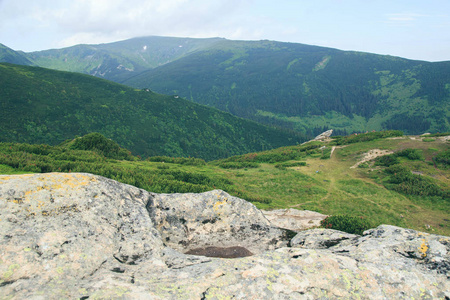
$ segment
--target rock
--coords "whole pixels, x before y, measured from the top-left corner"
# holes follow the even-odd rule
[[[290,242],[291,247],[301,247],[311,249],[327,249],[347,240],[353,240],[358,238],[360,236],[331,229],[318,228],[305,231],[298,233]]]
[[[329,130],[324,132],[317,136],[312,140],[316,141],[319,140],[323,140],[327,139],[332,135],[333,131],[332,129]]]
[[[0,246],[0,285],[5,292],[14,295],[15,293],[31,295],[39,291],[45,294],[58,292],[59,281],[65,281],[64,285],[76,287],[79,280],[83,278],[90,278],[101,269],[113,269],[117,266],[138,264],[143,261],[150,261],[155,257],[159,257],[164,247],[159,233],[152,224],[145,207],[150,193],[102,177],[85,174],[36,174],[16,176],[0,176]]]
[[[166,246],[166,230],[176,233],[174,229],[199,228],[208,239],[220,241],[217,236],[228,237],[235,243],[239,238],[239,231],[235,237],[223,220],[248,228],[253,224],[266,228],[269,236],[278,237],[277,232],[263,217],[257,220],[248,218],[248,209],[255,218],[259,218],[251,206],[247,206],[219,191],[201,194],[176,195],[172,197],[151,193],[101,177],[87,174],[33,174],[35,175],[0,176],[0,298],[11,299],[106,299],[215,299],[224,298],[247,299],[315,299],[343,298],[386,299],[412,298],[443,299],[450,296],[449,264],[450,238],[385,225],[366,231],[362,237],[354,236],[344,239],[346,234],[324,230],[313,244],[313,233],[302,232],[291,242],[298,247],[261,251],[271,247],[258,229],[254,229],[263,244],[255,255],[241,258],[229,259],[189,255]],[[195,212],[178,213],[174,201],[180,201],[180,208],[204,208],[205,212],[199,211],[196,226],[190,218]],[[187,234],[177,233],[177,240],[188,242],[188,247],[199,244],[200,240]],[[206,252],[244,250],[235,244],[235,248],[212,246],[203,247]],[[249,236],[244,234],[243,246],[252,242]],[[215,217],[219,218],[213,223],[204,221]],[[197,202],[199,198],[206,202],[203,206]],[[220,215],[212,213],[216,205]],[[211,195],[220,199],[216,202],[210,199]],[[338,244],[326,244],[330,239]],[[237,211],[235,207],[241,207],[245,211]],[[180,226],[181,218],[187,221]]]
[[[435,235],[389,225],[381,225],[379,227],[365,231],[363,237],[357,239],[354,243],[346,244],[344,243],[337,245],[333,251],[351,253],[352,257],[360,261],[369,261],[373,262],[386,263],[385,256],[392,257],[397,256],[401,259],[390,262],[395,265],[400,261],[404,261],[409,263],[414,262],[429,269],[438,271],[437,273],[445,275],[450,279],[450,237]]]
[[[286,231],[272,226],[262,213],[252,204],[239,198],[233,197],[223,191],[216,190],[198,194],[161,194],[153,196],[147,207],[153,222],[160,233],[165,244],[176,250],[183,252],[199,248],[214,247],[242,247],[253,253],[257,253],[287,245],[289,241]]]
[[[271,223],[274,226],[291,230],[295,231],[299,231],[314,227],[320,226],[320,222],[328,216],[316,212],[305,210],[300,210],[289,208],[291,209],[282,209],[267,211],[262,211],[264,215]]]

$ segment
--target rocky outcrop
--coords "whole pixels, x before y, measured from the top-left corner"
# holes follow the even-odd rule
[[[332,129],[329,130],[324,132],[315,137],[313,140],[314,141],[324,140],[327,139],[332,135],[333,131]]]
[[[87,174],[36,174],[15,176],[0,176],[0,298],[27,299],[105,299],[214,299],[225,298],[248,299],[293,299],[346,298],[381,299],[418,298],[443,299],[450,297],[449,270],[450,238],[384,225],[368,231],[362,236],[347,236],[343,233],[323,229],[321,234],[302,232],[291,241],[292,248],[283,246],[283,231],[272,227],[253,206],[219,191],[195,195],[161,195],[151,193],[101,177]],[[184,251],[195,252],[200,248],[206,252],[232,253],[241,251],[255,255],[234,259],[217,258],[183,254]],[[262,246],[251,245],[260,241],[251,239],[252,230],[261,240]],[[235,230],[236,235],[232,235],[232,228],[246,227],[244,231]],[[211,242],[202,244],[200,236]],[[267,232],[270,238],[264,238],[262,232]],[[204,208],[194,217],[197,208]],[[278,244],[283,247],[270,251]],[[245,241],[236,246],[241,237]],[[209,246],[213,241],[221,244]],[[186,242],[187,248],[179,247]],[[170,232],[177,234],[172,239]]]
[[[283,228],[295,231],[300,231],[314,227],[320,226],[320,222],[328,216],[316,212],[305,210],[300,210],[289,208],[291,209],[281,209],[266,211],[262,211],[265,217],[269,220],[271,224],[277,227]]]

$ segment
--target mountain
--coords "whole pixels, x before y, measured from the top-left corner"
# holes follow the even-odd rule
[[[213,45],[210,49],[199,51],[175,61],[147,71],[125,81],[125,84],[136,87],[146,87],[161,93],[174,93],[193,101],[227,111],[235,115],[268,124],[275,124],[305,132],[312,128],[332,128],[350,133],[356,132],[386,129],[399,129],[411,134],[448,131],[450,127],[449,119],[450,111],[450,62],[439,62],[435,63],[409,60],[395,57],[347,51],[297,44],[267,41],[243,42],[223,40]]]
[[[0,142],[19,142],[57,144],[69,139],[92,132],[97,132],[115,140],[122,146],[141,156],[161,155],[174,156],[193,156],[207,160],[298,143],[305,141],[301,135],[264,126],[254,122],[234,117],[230,114],[172,96],[161,95],[145,90],[138,90],[122,85],[87,75],[51,70],[43,68],[0,63]]]
[[[151,36],[152,37],[141,37],[113,43],[94,45],[78,45],[71,47],[60,49],[47,50],[28,53],[29,59],[39,66],[59,70],[84,73],[121,83],[120,82],[141,72],[170,62],[194,52],[205,48],[223,39],[217,38],[198,39],[186,38],[175,38]]]
[[[26,54],[22,52],[16,51],[0,43],[0,62],[4,62],[9,63],[23,65],[33,65],[33,62],[28,58],[27,54]]]
[[[21,53],[33,64],[49,68],[89,74],[138,88],[148,88],[158,93],[175,94],[195,102],[217,108],[237,116],[253,120],[263,124],[274,125],[314,135],[331,128],[338,134],[388,129],[397,129],[409,134],[417,134],[427,132],[442,132],[450,130],[450,62],[430,62],[409,60],[397,57],[359,52],[347,51],[309,45],[271,41],[235,41],[218,38],[203,39],[159,37],[136,38],[114,43],[95,45],[80,45],[66,48],[27,53]]]

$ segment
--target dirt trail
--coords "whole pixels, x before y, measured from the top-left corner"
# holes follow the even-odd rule
[[[388,150],[375,149],[371,149],[373,150],[369,150],[366,154],[365,152],[364,156],[361,160],[351,167],[349,168],[355,168],[359,166],[361,164],[365,162],[369,161],[378,157],[387,155],[392,154],[393,154],[393,152]]]

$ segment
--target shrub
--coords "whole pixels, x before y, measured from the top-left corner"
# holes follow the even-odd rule
[[[450,168],[450,150],[446,150],[433,157],[433,162],[438,165],[441,165],[443,169],[447,169]]]
[[[396,156],[401,157],[405,157],[409,159],[410,160],[424,160],[423,154],[421,150],[417,149],[405,149],[401,151],[395,153]]]
[[[105,137],[99,133],[90,133],[82,137],[76,138],[70,148],[76,150],[90,150],[99,153],[108,158],[130,160],[135,160],[131,154],[128,150],[122,148],[115,142]]]
[[[375,165],[378,166],[382,166],[389,167],[400,163],[399,159],[394,155],[390,154],[392,155],[386,155],[377,157],[375,160]]]
[[[436,137],[445,136],[449,136],[450,134],[450,132],[445,132],[443,133],[438,133],[426,135],[426,137]]]
[[[444,190],[437,185],[432,178],[424,176],[413,174],[407,167],[399,165],[393,165],[385,170],[386,173],[390,175],[387,182],[385,183],[385,187],[392,190],[408,195],[427,196],[437,196],[445,198],[449,197],[448,191]]]
[[[162,156],[153,156],[147,158],[147,161],[154,162],[160,162],[176,164],[185,165],[197,166],[201,166],[206,164],[205,160],[197,158],[174,157]]]
[[[344,145],[354,143],[371,141],[377,139],[382,138],[403,136],[403,132],[398,130],[390,130],[386,131],[372,132],[361,134],[355,134],[341,138],[336,139],[334,140],[336,145]]]
[[[277,164],[275,166],[276,168],[281,169],[283,170],[287,168],[292,167],[306,166],[306,162],[304,161],[301,161],[297,162],[289,162]]]
[[[337,215],[333,216],[330,216],[321,221],[321,227],[326,228],[333,229],[353,234],[363,235],[362,234],[364,231],[369,229],[372,227],[370,223],[363,219],[362,218],[345,215]]]
[[[259,166],[259,164],[258,163],[250,162],[246,161],[248,162],[223,162],[219,163],[219,167],[226,169],[235,169],[252,168],[258,168]]]

